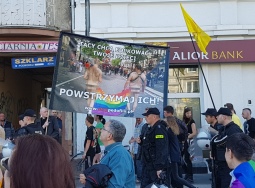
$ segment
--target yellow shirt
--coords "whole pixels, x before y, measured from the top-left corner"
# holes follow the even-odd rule
[[[239,118],[236,114],[233,113],[232,116],[232,121],[236,124],[243,130],[243,127]]]

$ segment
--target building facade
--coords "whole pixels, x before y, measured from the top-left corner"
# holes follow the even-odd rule
[[[151,43],[160,44],[164,43],[170,47],[170,60],[168,80],[169,80],[168,95],[168,104],[175,106],[177,115],[181,118],[185,106],[192,107],[194,119],[197,123],[198,129],[206,124],[204,117],[199,114],[214,105],[218,109],[226,103],[232,103],[238,116],[243,121],[241,114],[243,108],[248,107],[254,112],[255,92],[253,86],[255,63],[255,59],[253,51],[255,38],[255,14],[252,8],[255,6],[255,1],[211,0],[206,1],[198,0],[185,1],[165,0],[116,0],[112,1],[108,0],[90,0],[90,36],[121,41],[139,43]],[[185,23],[180,6],[180,2],[187,12],[206,33],[211,36],[212,40],[207,49],[208,55],[201,53],[197,47],[198,54],[195,53]],[[85,35],[85,0],[76,0],[74,27],[74,33]],[[196,54],[200,57],[204,75],[199,67]],[[205,79],[208,84],[212,99],[209,94]]]
[[[4,112],[8,120],[12,122],[16,129],[19,127],[18,122],[18,116],[27,108],[31,108],[37,111],[39,113],[40,106],[47,106],[48,101],[47,92],[45,89],[51,87],[54,70],[54,65],[52,66],[53,59],[55,59],[58,46],[58,40],[60,31],[71,31],[71,13],[69,4],[69,0],[0,0],[0,11],[1,15],[0,20],[0,101],[0,111]],[[36,68],[36,66],[44,63],[51,64],[51,66]],[[33,63],[38,62],[36,65]],[[30,66],[35,65],[34,67]]]

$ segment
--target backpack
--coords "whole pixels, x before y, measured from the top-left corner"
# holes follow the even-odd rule
[[[93,138],[91,142],[91,145],[90,146],[94,148],[96,148],[96,147],[98,143],[98,134],[95,127],[93,127]]]
[[[188,130],[186,124],[181,120],[175,117],[176,121],[176,122],[178,125],[180,130],[180,134],[177,136],[179,141],[182,142],[186,141],[188,137]]]

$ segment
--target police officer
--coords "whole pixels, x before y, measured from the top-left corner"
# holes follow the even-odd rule
[[[232,115],[231,111],[227,108],[220,108],[217,113],[218,113],[217,119],[219,124],[222,124],[223,126],[222,130],[212,139],[212,149],[211,154],[215,163],[215,175],[214,180],[215,178],[215,183],[214,187],[217,188],[228,188],[230,184],[231,178],[230,174],[231,170],[228,166],[225,158],[226,144],[226,138],[229,136],[233,135],[233,134],[242,132],[242,131],[237,124],[235,124],[232,120]]]
[[[162,124],[162,122],[160,119],[160,113],[158,109],[156,108],[149,108],[147,112],[141,115],[145,116],[145,118],[150,127],[145,131],[143,139],[138,141],[139,143],[141,140],[142,151],[142,158],[145,165],[144,175],[141,184],[141,188],[143,188],[150,184],[155,182],[159,179],[161,178],[161,173],[166,170],[169,161],[168,142],[168,137],[167,133],[166,126]]]
[[[24,135],[33,134],[37,133],[38,134],[42,134],[43,132],[43,131],[42,127],[36,124],[35,123],[36,115],[35,111],[31,109],[26,109],[23,115],[19,116],[20,120],[23,119],[23,123],[24,122],[21,128],[16,131],[15,136],[16,137]]]

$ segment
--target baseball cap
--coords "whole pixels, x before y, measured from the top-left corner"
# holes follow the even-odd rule
[[[230,109],[222,107],[218,110],[218,115],[223,114],[221,115],[232,116],[232,111],[231,113]]]
[[[151,114],[158,115],[160,115],[160,113],[158,109],[159,108],[149,108],[147,112],[142,114],[143,116],[147,116]]]
[[[218,114],[216,110],[217,109],[211,108],[209,108],[203,113],[200,114],[204,115],[217,116]]]
[[[23,115],[24,118],[26,116],[31,117],[36,117],[36,114],[34,110],[30,109],[26,109]]]

